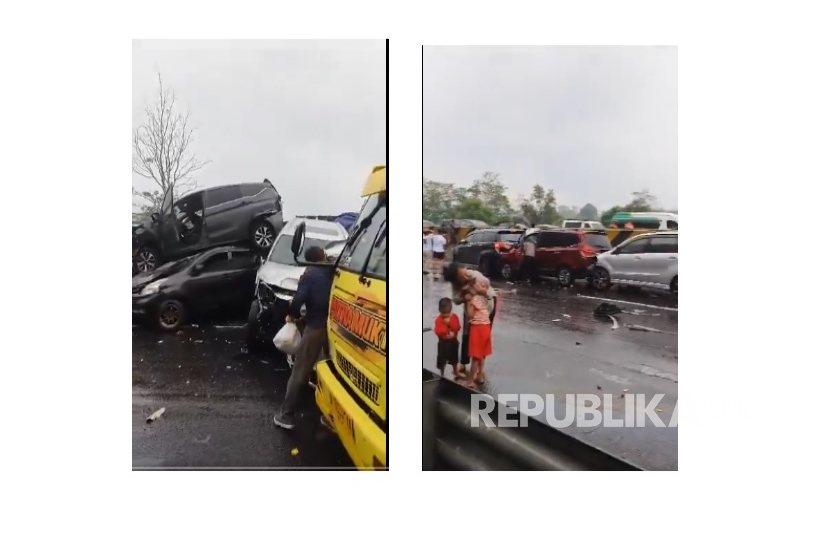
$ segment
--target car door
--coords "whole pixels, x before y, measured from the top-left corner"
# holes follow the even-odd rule
[[[188,255],[203,250],[207,244],[205,229],[204,192],[194,192],[183,197],[173,205],[174,216],[180,255]]]
[[[256,274],[259,268],[259,254],[246,249],[244,250],[233,250],[230,254],[229,273],[230,277],[228,281],[229,287],[229,294],[226,302],[229,307],[248,307],[254,296],[254,292],[253,285],[255,281]]]
[[[539,272],[547,274],[553,273],[557,269],[556,262],[556,253],[554,232],[541,232],[536,235],[536,247],[535,252],[536,262]]]
[[[456,249],[454,256],[454,261],[465,264],[472,264],[475,259],[474,258],[475,246],[478,242],[482,233],[480,232],[472,232],[460,242]]]
[[[471,259],[468,264],[478,265],[483,254],[487,251],[492,251],[497,235],[493,232],[479,232],[477,235],[476,240],[470,247],[468,254]]]
[[[237,276],[231,262],[231,254],[228,250],[208,254],[199,260],[191,271],[191,276],[187,283],[187,289],[188,305],[201,313],[213,311],[220,307],[229,305],[233,300],[236,294],[233,289]]]
[[[678,237],[673,235],[659,235],[651,237],[641,258],[643,281],[648,283],[668,286],[673,277],[677,275]]]
[[[206,190],[204,199],[207,237],[210,245],[216,245],[244,240],[249,236],[248,223],[240,209],[244,203],[239,187],[235,185]]]
[[[612,254],[608,259],[608,263],[611,267],[612,280],[619,281],[642,282],[645,276],[643,260],[643,256],[647,249],[649,242],[649,238],[645,237],[635,239],[630,242],[615,249]]]

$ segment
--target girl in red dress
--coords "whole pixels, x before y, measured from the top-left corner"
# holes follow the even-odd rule
[[[469,355],[471,360],[470,375],[471,383],[479,385],[485,383],[485,360],[492,352],[491,324],[488,306],[487,293],[491,283],[484,276],[477,278],[472,288],[472,296],[468,302],[466,309],[470,324]]]

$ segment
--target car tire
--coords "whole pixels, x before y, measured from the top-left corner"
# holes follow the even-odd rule
[[[136,254],[135,259],[136,270],[140,273],[149,273],[156,269],[159,265],[160,255],[158,249],[152,246],[147,245],[141,247]]]
[[[249,350],[253,352],[259,350],[263,345],[258,317],[259,315],[259,306],[258,301],[254,300],[249,311],[246,328],[246,344]]]
[[[186,323],[187,313],[185,306],[182,302],[174,299],[169,299],[162,302],[158,308],[156,321],[159,329],[165,332],[174,332],[180,329]]]
[[[592,278],[591,282],[593,287],[598,290],[601,291],[609,289],[611,285],[611,281],[610,274],[606,269],[601,267],[596,267],[592,274]]]
[[[502,278],[506,280],[510,280],[514,278],[515,272],[512,267],[509,263],[502,263],[501,270],[500,274]]]
[[[497,276],[498,272],[497,266],[492,258],[485,255],[480,258],[479,263],[479,271],[487,277],[493,278]]]
[[[251,227],[250,241],[255,248],[263,252],[269,251],[273,245],[276,238],[276,231],[273,225],[265,219],[259,219],[254,222]]]
[[[572,270],[568,267],[561,267],[556,270],[556,279],[558,283],[561,287],[569,287],[573,285],[575,281],[574,274]]]
[[[678,278],[676,275],[671,282],[670,285],[670,291],[673,295],[677,296],[678,294]]]

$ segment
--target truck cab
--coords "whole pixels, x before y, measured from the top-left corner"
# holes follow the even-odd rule
[[[334,274],[329,306],[328,329],[329,357],[316,365],[316,382],[315,399],[323,417],[336,433],[356,467],[365,470],[387,469],[387,251],[387,182],[385,165],[374,168],[363,189],[364,202],[351,234],[334,262],[327,262]],[[297,257],[302,253],[306,227],[301,224],[295,232],[292,250]]]

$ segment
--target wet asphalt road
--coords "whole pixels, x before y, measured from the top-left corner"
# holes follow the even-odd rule
[[[162,334],[134,324],[132,332],[133,358],[133,468],[293,468],[326,467],[351,468],[352,464],[336,437],[321,424],[310,387],[302,405],[299,423],[291,432],[273,426],[272,417],[283,398],[289,374],[283,357],[275,350],[262,354],[241,353],[245,338],[244,317],[231,316],[185,328],[177,335]],[[156,421],[147,424],[146,418],[162,406],[166,412]]]
[[[535,286],[513,284],[493,280],[503,302],[493,328],[493,354],[487,361],[488,382],[483,389],[492,394],[502,393],[555,394],[557,403],[567,394],[613,394],[613,416],[623,418],[625,401],[618,397],[628,388],[628,394],[645,394],[647,400],[660,392],[665,396],[658,406],[663,412],[659,416],[667,425],[677,403],[678,379],[678,314],[676,301],[667,294],[647,291],[597,292],[578,282],[573,288],[561,289],[549,285]],[[599,427],[588,429],[566,428],[568,432],[608,452],[649,470],[676,470],[678,466],[678,428],[657,428],[650,424],[644,428],[621,428]],[[451,296],[449,283],[424,279],[423,316],[424,327],[432,327],[437,313],[438,299]],[[610,319],[593,317],[592,310],[604,300],[616,303],[622,310],[642,313],[617,315],[618,329],[613,331]],[[436,340],[433,332],[424,335],[423,362],[425,368],[435,370]],[[661,330],[661,333],[628,330],[627,325],[639,325]]]

